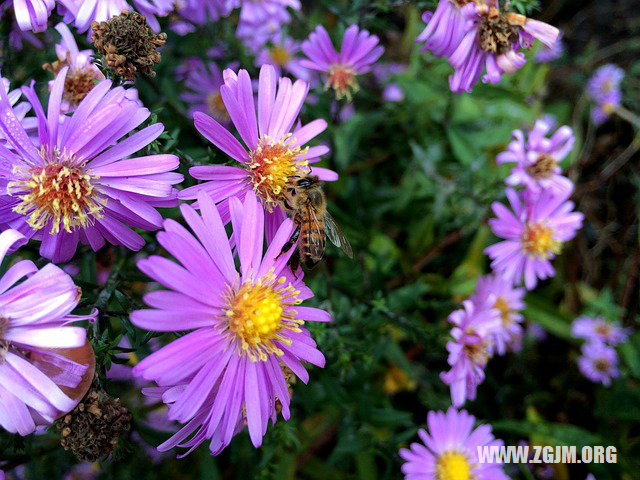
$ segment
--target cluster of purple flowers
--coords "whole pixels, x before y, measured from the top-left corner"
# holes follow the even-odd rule
[[[504,73],[511,74],[524,66],[526,59],[521,50],[530,47],[536,38],[548,48],[553,48],[559,37],[559,30],[551,25],[528,18],[523,15],[501,9],[498,0],[440,0],[435,12],[425,12],[423,19],[428,25],[417,38],[417,42],[424,42],[423,50],[431,50],[436,57],[447,57],[455,72],[449,79],[450,88],[454,93],[471,92],[474,85],[481,79],[485,83],[497,84]]]
[[[561,245],[574,237],[582,223],[583,214],[573,211],[574,205],[568,199],[573,190],[573,183],[562,174],[559,164],[573,148],[574,137],[570,127],[562,126],[549,136],[552,129],[550,121],[539,119],[527,134],[518,129],[513,132],[513,139],[506,151],[497,156],[498,164],[513,163],[514,167],[506,180],[506,194],[512,209],[498,202],[492,205],[496,217],[488,221],[492,231],[504,240],[484,250],[491,259],[492,274],[479,279],[475,293],[463,303],[464,309],[453,312],[448,320],[455,325],[451,333],[453,340],[447,344],[451,369],[441,374],[442,380],[450,386],[453,405],[460,406],[475,398],[476,388],[484,379],[484,369],[490,356],[495,353],[501,355],[509,349],[517,349],[523,335],[521,310],[524,306],[523,298],[526,290],[534,289],[538,281],[555,275],[551,262],[560,251]],[[523,282],[525,288],[518,287]]]
[[[43,31],[56,4],[66,21],[55,27],[63,38],[56,48],[58,60],[49,66],[54,74],[46,107],[39,101],[34,84],[12,92],[4,78],[0,93],[0,205],[0,261],[17,244],[32,239],[40,242],[40,255],[56,263],[71,261],[80,242],[97,251],[108,243],[139,251],[146,242],[133,228],[158,232],[157,241],[175,261],[156,254],[138,261],[138,268],[161,287],[144,295],[145,308],[131,313],[131,323],[146,331],[189,332],[158,348],[125,374],[154,385],[142,389],[151,402],[162,402],[169,420],[181,423],[181,428],[157,449],[185,448],[185,456],[206,441],[212,454],[219,454],[245,426],[254,446],[259,447],[270,423],[291,417],[291,383],[310,380],[305,364],[324,367],[325,361],[305,323],[331,321],[329,312],[301,304],[314,296],[303,280],[303,270],[292,271],[289,261],[295,249],[283,250],[297,227],[281,207],[295,180],[311,174],[323,181],[337,181],[338,173],[316,165],[330,148],[310,143],[328,127],[322,118],[302,124],[299,117],[316,76],[340,99],[350,99],[359,88],[358,76],[371,71],[381,84],[404,67],[391,64],[373,66],[385,51],[377,37],[353,24],[345,29],[339,53],[324,27],[318,26],[302,44],[282,34],[282,27],[291,21],[291,11],[301,9],[300,0],[216,0],[175,2],[163,0],[15,0],[16,19],[23,30]],[[558,165],[572,149],[575,137],[567,125],[552,132],[550,121],[538,120],[530,132],[513,131],[513,140],[496,161],[515,165],[506,180],[509,206],[494,202],[491,229],[502,241],[486,249],[493,272],[477,279],[475,291],[450,317],[452,340],[447,343],[449,370],[440,377],[450,387],[453,406],[446,412],[428,412],[428,430],[418,432],[422,442],[401,451],[406,479],[506,479],[500,464],[480,464],[477,447],[502,446],[486,424],[474,429],[475,417],[458,408],[474,398],[490,356],[520,348],[525,292],[555,273],[551,264],[563,243],[572,239],[584,220],[569,199],[574,187]],[[133,6],[158,30],[157,16],[165,16],[176,8],[182,19],[174,26],[181,33],[240,8],[237,34],[255,54],[260,73],[257,80],[235,65],[222,71],[215,63],[189,58],[176,73],[188,89],[181,97],[189,106],[197,131],[236,164],[195,166],[188,173],[202,183],[177,191],[179,158],[172,154],[139,155],[165,131],[159,122],[137,130],[150,116],[132,88],[116,87],[98,69],[89,50],[80,51],[67,23],[81,32]],[[77,387],[88,368],[55,350],[85,345],[86,329],[68,324],[95,319],[96,314],[73,316],[82,294],[67,273],[51,263],[40,269],[27,259],[13,264],[0,281],[0,426],[23,436],[70,410],[77,404],[63,390]],[[427,26],[418,39],[437,56],[446,56],[455,71],[449,82],[453,92],[469,91],[479,81],[494,83],[525,65],[523,52],[536,38],[553,50],[559,33],[554,27],[501,9],[497,0],[441,0],[435,12],[424,16]],[[579,365],[585,375],[606,385],[617,373],[614,345],[627,337],[624,331],[599,319],[576,319],[573,334],[587,339]],[[177,207],[179,199],[195,202],[179,206],[185,224],[162,217],[157,208]],[[403,90],[391,82],[384,94],[390,102],[403,99]],[[592,93],[612,86],[600,78],[589,87]]]
[[[157,240],[181,265],[157,256],[139,261],[140,269],[168,289],[147,294],[144,300],[151,309],[134,312],[131,321],[140,328],[161,331],[194,330],[188,334],[160,349],[136,365],[133,373],[158,385],[144,390],[144,394],[160,399],[167,405],[169,418],[187,425],[158,448],[162,451],[178,446],[186,448],[188,453],[204,441],[209,441],[211,453],[216,454],[226,447],[234,435],[247,426],[254,446],[260,446],[270,420],[275,423],[279,410],[285,419],[289,419],[289,383],[294,376],[306,383],[309,377],[301,362],[324,366],[324,359],[304,325],[308,321],[330,321],[327,311],[299,305],[314,294],[303,284],[303,271],[292,272],[287,262],[294,250],[280,253],[296,227],[280,207],[280,201],[293,178],[312,173],[326,180],[336,180],[335,172],[310,166],[328,151],[327,147],[306,147],[306,143],[326,128],[325,120],[316,120],[303,126],[296,122],[310,86],[305,82],[279,78],[271,65],[264,65],[260,71],[256,112],[251,78],[245,70],[224,72],[221,99],[245,146],[215,119],[201,112],[194,113],[196,129],[220,150],[238,162],[238,166],[211,166],[193,167],[189,174],[206,182],[181,191],[180,198],[198,200],[192,206],[182,205],[181,211],[193,234],[173,220],[166,220]],[[228,238],[224,225],[231,221],[233,236]],[[233,260],[236,255],[240,266],[238,271]]]
[[[57,263],[71,261],[80,242],[97,251],[107,243],[139,251],[145,240],[132,229],[161,230],[157,240],[178,263],[156,255],[139,261],[139,269],[167,289],[150,292],[143,298],[149,309],[135,311],[130,318],[137,327],[157,331],[191,331],[159,349],[136,365],[132,373],[141,380],[156,383],[143,391],[152,401],[165,403],[168,419],[185,425],[160,448],[161,452],[180,445],[190,451],[206,440],[213,454],[220,452],[245,425],[255,446],[260,445],[270,420],[290,417],[290,385],[295,377],[309,381],[303,362],[323,367],[325,360],[304,325],[308,321],[328,322],[328,312],[300,304],[314,295],[304,284],[302,270],[292,271],[288,262],[295,249],[281,252],[296,228],[280,205],[296,178],[311,174],[326,182],[338,179],[335,172],[313,165],[329,151],[328,146],[307,144],[327,128],[326,120],[318,119],[303,125],[298,118],[311,84],[281,76],[284,70],[308,78],[310,66],[325,73],[338,94],[356,88],[355,75],[366,72],[382,53],[377,38],[354,26],[346,30],[342,52],[303,67],[288,58],[298,46],[285,39],[282,52],[270,52],[254,85],[246,70],[227,69],[222,73],[215,64],[192,58],[178,72],[190,90],[182,98],[192,105],[195,126],[204,137],[237,162],[237,166],[194,166],[189,174],[205,182],[178,192],[174,186],[182,181],[176,156],[168,154],[135,156],[163,134],[162,123],[139,128],[150,115],[133,88],[115,87],[98,69],[89,50],[80,51],[66,23],[55,27],[63,39],[56,46],[57,60],[46,67],[54,74],[46,107],[41,104],[33,84],[14,91],[4,79],[0,95],[0,176],[6,188],[0,196],[3,253],[19,239],[40,241],[40,255]],[[65,324],[95,318],[69,316],[81,297],[67,274],[51,264],[44,279],[57,285],[49,290],[52,312],[47,309],[48,296],[38,303],[38,314],[22,309],[14,315],[8,306],[0,321],[1,373],[16,390],[0,391],[0,423],[7,429],[24,434],[72,409],[76,403],[55,388],[76,386],[86,367],[44,351],[39,347],[74,347],[84,343],[85,329]],[[198,24],[200,14],[214,17],[240,5],[241,30],[253,22],[251,29],[275,19],[278,28],[290,19],[287,7],[300,8],[296,0],[180,4],[188,19]],[[129,7],[125,1],[70,1],[60,2],[61,10],[82,33],[92,20],[104,20]],[[4,297],[7,305],[13,300],[9,286],[24,276],[37,294],[49,285],[34,284],[39,277],[31,261],[16,264],[7,274]],[[178,198],[198,201],[180,208],[190,231],[173,220],[164,220],[156,208],[178,206]],[[162,14],[169,5],[160,1],[134,0],[134,6],[148,14]],[[23,380],[9,368],[26,371],[25,360],[43,368],[46,374],[31,371]],[[46,27],[46,16],[31,19],[38,29]],[[310,57],[328,45],[310,43]],[[40,332],[32,325],[44,319],[46,331]],[[225,230],[227,223],[233,228],[229,238]],[[19,400],[9,392],[24,392]],[[234,126],[243,144],[229,129]],[[32,11],[16,5],[21,13]],[[20,415],[8,414],[18,408]]]
[[[598,68],[588,82],[586,91],[588,95],[595,103],[591,111],[591,118],[595,124],[600,124],[606,121],[609,116],[620,106],[622,97],[620,88],[620,84],[624,76],[624,70],[612,64],[608,64]]]
[[[626,340],[629,334],[629,330],[621,327],[617,322],[609,322],[602,317],[596,317],[580,316],[573,321],[571,333],[574,337],[584,339],[585,343],[581,346],[581,355],[578,360],[578,366],[583,375],[591,381],[601,383],[605,386],[610,386],[612,378],[619,377],[617,366],[618,358],[615,347]]]

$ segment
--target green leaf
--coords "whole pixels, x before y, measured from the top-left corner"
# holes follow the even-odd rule
[[[526,299],[526,306],[524,310],[525,319],[537,323],[542,326],[545,330],[554,335],[571,341],[575,341],[571,334],[571,318],[561,313],[556,307],[545,300],[530,293]]]

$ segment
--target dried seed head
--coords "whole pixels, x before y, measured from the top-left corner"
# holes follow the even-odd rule
[[[78,459],[82,461],[94,462],[105,457],[115,449],[120,435],[129,430],[131,417],[127,409],[121,406],[119,399],[112,398],[102,391],[91,390],[77,406],[74,410],[60,419],[56,424],[61,433],[61,444],[65,450],[71,450]]]
[[[104,78],[100,72],[88,64],[81,68],[74,68],[69,59],[63,61],[57,60],[49,64],[43,65],[43,69],[52,72],[55,77],[61,69],[67,66],[71,67],[67,73],[63,93],[63,98],[68,101],[71,107],[76,107],[86,96],[100,80]]]
[[[519,38],[519,31],[518,27],[512,24],[506,14],[492,9],[489,14],[484,16],[479,26],[478,35],[478,40],[481,48],[486,51],[498,55],[503,54],[512,49],[514,44],[516,44]]]
[[[93,21],[90,27],[93,29],[92,40],[99,53],[105,57],[106,62],[111,69],[128,81],[133,81],[138,73],[143,73],[152,77],[156,75],[152,69],[154,64],[160,64],[161,56],[157,49],[166,43],[166,33],[155,34],[148,25],[144,16],[138,13],[124,10],[121,14],[101,23]]]

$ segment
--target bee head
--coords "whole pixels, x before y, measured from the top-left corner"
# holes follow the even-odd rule
[[[297,180],[296,185],[299,187],[303,188],[307,188],[313,185],[319,184],[320,182],[317,176],[309,175],[308,176],[302,177]]]

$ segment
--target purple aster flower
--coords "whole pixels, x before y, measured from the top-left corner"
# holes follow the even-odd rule
[[[93,51],[89,49],[80,51],[74,37],[66,24],[61,22],[55,27],[63,39],[55,47],[58,60],[44,67],[57,75],[63,67],[69,66],[60,108],[63,115],[73,110],[95,85],[98,82],[106,78],[93,62]],[[54,85],[53,79],[49,84],[50,90]]]
[[[385,62],[379,62],[372,66],[372,72],[377,82],[382,84],[388,81],[392,76],[401,74],[407,69],[406,65],[401,63]]]
[[[509,480],[503,471],[501,463],[480,463],[478,456],[478,448],[503,447],[503,441],[494,438],[490,425],[481,425],[474,429],[475,417],[464,410],[458,411],[451,406],[446,413],[441,411],[429,411],[427,418],[428,431],[421,429],[417,432],[423,444],[413,442],[408,449],[401,449],[399,454],[406,461],[401,468],[406,480],[479,480]]]
[[[424,43],[421,51],[431,50],[436,57],[451,56],[462,40],[466,32],[465,25],[465,19],[460,11],[462,7],[470,2],[470,0],[440,0],[435,12],[425,12],[422,17],[423,21],[428,25],[416,39],[417,42]]]
[[[249,49],[255,52],[259,50],[269,41],[276,43],[281,36],[281,26],[290,23],[291,17],[287,9],[289,7],[300,11],[301,5],[299,0],[242,0],[241,5],[240,17],[236,34],[238,38],[242,39]]]
[[[325,89],[332,88],[335,92],[338,99],[345,97],[350,101],[352,92],[357,92],[359,88],[356,78],[358,74],[363,74],[371,70],[372,66],[384,52],[384,48],[378,45],[380,39],[375,35],[370,35],[368,31],[359,29],[357,25],[351,25],[345,32],[340,53],[336,52],[326,30],[322,26],[318,26],[302,44],[302,50],[308,58],[302,60],[302,65],[307,68],[321,72],[326,76]]]
[[[85,343],[86,332],[84,328],[68,326],[71,322],[85,320],[96,316],[70,316],[80,300],[81,292],[69,275],[53,264],[48,264],[39,270],[31,260],[21,260],[10,266],[0,281],[0,387],[0,426],[12,433],[17,433],[24,436],[35,431],[37,425],[50,424],[60,415],[73,409],[77,403],[62,391],[61,387],[75,388],[80,382],[88,366],[78,364],[60,353],[55,349],[82,347]],[[25,243],[27,239],[18,231],[10,229],[0,234],[0,263],[9,250]]]
[[[582,355],[578,358],[578,365],[581,372],[585,377],[594,382],[601,383],[608,388],[611,384],[611,379],[619,376],[617,365],[618,358],[615,349],[600,342],[596,341],[586,343],[582,346],[581,351]]]
[[[526,335],[532,339],[536,341],[544,341],[548,338],[548,334],[544,328],[540,324],[529,322],[526,328]]]
[[[406,65],[399,63],[388,63],[380,62],[372,67],[372,72],[377,82],[385,86],[382,95],[383,100],[390,102],[399,102],[405,99],[405,94],[402,88],[395,82],[388,83],[393,76],[403,73],[406,69]]]
[[[273,233],[285,216],[280,204],[287,189],[297,177],[311,173],[326,181],[337,180],[337,174],[330,170],[310,166],[330,150],[327,146],[304,147],[308,142],[327,128],[327,122],[319,118],[301,127],[296,120],[308,92],[309,85],[301,79],[292,84],[290,79],[283,77],[278,80],[274,68],[268,64],[260,69],[257,118],[251,80],[246,70],[240,70],[237,75],[229,69],[224,72],[225,83],[220,90],[224,104],[246,147],[214,119],[200,112],[194,113],[195,125],[199,132],[221,150],[239,163],[239,167],[223,166],[199,166],[190,168],[190,173],[194,178],[207,181],[202,184],[182,190],[179,195],[181,199],[195,199],[200,191],[206,191],[220,207],[226,224],[229,218],[228,199],[233,196],[243,199],[247,192],[254,191],[269,214],[267,218],[267,232]]]
[[[463,302],[463,308],[452,312],[448,320],[456,326],[451,331],[452,341],[448,342],[446,347],[449,353],[448,362],[451,368],[448,372],[442,372],[440,376],[443,382],[449,386],[451,391],[452,404],[457,407],[463,405],[467,399],[474,400],[476,396],[476,388],[484,379],[484,369],[493,350],[492,337],[501,326],[501,313],[498,309],[494,308],[495,298],[490,295],[481,303],[477,303],[467,300]]]
[[[619,90],[621,81],[624,77],[624,70],[621,68],[613,64],[608,64],[598,68],[588,82],[586,90],[588,95],[596,101],[606,98],[611,93]]]
[[[73,466],[64,476],[62,480],[96,480],[101,472],[100,467],[98,463],[84,462]]]
[[[571,190],[574,186],[569,179],[561,175],[561,169],[558,165],[568,154],[573,147],[575,140],[572,129],[567,126],[561,126],[550,138],[546,138],[552,127],[546,120],[540,119],[535,122],[534,128],[527,133],[527,139],[521,130],[513,130],[512,135],[513,139],[506,151],[499,154],[496,159],[498,164],[513,162],[517,164],[505,181],[509,186],[521,185],[534,193],[538,193],[543,189],[553,189],[557,191]]]
[[[326,360],[303,325],[305,321],[330,321],[330,315],[323,310],[299,305],[314,294],[302,283],[302,269],[294,275],[286,265],[293,251],[281,254],[282,248],[294,231],[294,223],[288,218],[281,224],[263,256],[264,212],[252,191],[245,195],[244,205],[235,197],[230,200],[231,219],[235,249],[230,245],[220,213],[206,192],[198,195],[201,217],[191,206],[181,205],[182,214],[195,236],[174,220],[164,221],[165,231],[158,233],[158,242],[183,265],[155,256],[139,261],[138,266],[145,274],[170,289],[148,293],[143,300],[152,308],[133,312],[130,320],[140,328],[158,331],[191,331],[143,360],[134,369],[134,374],[156,382],[169,409],[169,419],[188,424],[158,449],[165,452],[177,445],[191,449],[210,438],[210,449],[215,455],[229,444],[233,436],[247,424],[251,440],[255,447],[260,446],[269,421],[276,422],[276,402],[281,405],[283,418],[289,419],[289,393],[283,370],[285,366],[305,383],[309,378],[302,361],[323,367]],[[238,257],[240,272],[236,269],[233,250]]]
[[[14,9],[14,0],[0,0],[0,18],[4,19],[7,17],[11,17],[11,24],[9,32],[9,38],[8,47],[17,50],[21,50],[25,41],[37,48],[44,48],[44,44],[34,35],[32,31],[23,31],[18,24],[13,11]],[[4,50],[7,46],[0,41],[0,49]],[[2,59],[0,59],[0,64],[2,63]]]
[[[631,329],[623,328],[616,322],[608,322],[602,317],[594,317],[582,316],[575,319],[572,324],[572,336],[579,338],[583,338],[590,342],[601,342],[613,346],[617,345],[626,341]]]
[[[241,0],[240,23],[247,26],[259,26],[267,22],[275,22],[280,25],[288,24],[291,18],[287,8],[292,8],[300,11],[301,5],[299,0]]]
[[[175,9],[176,0],[132,0],[132,2],[138,12],[145,16],[147,22],[154,32],[160,32],[160,25],[158,19],[155,17],[164,17],[170,14]]]
[[[194,57],[186,60],[176,71],[178,77],[183,79],[188,90],[180,95],[180,98],[189,105],[189,111],[192,116],[196,112],[201,112],[206,113],[222,124],[229,124],[230,118],[221,96],[220,89],[224,82],[222,73],[214,61],[206,64],[199,58]]]
[[[563,243],[573,238],[582,224],[583,214],[573,211],[574,203],[567,200],[573,191],[555,192],[551,190],[544,190],[536,196],[516,192],[508,187],[506,194],[512,208],[513,212],[500,203],[494,202],[492,207],[497,218],[489,220],[490,227],[496,236],[506,239],[485,249],[492,261],[491,266],[495,273],[518,285],[524,276],[524,284],[529,290],[535,287],[538,279],[545,279],[556,274],[550,262],[559,253]]]
[[[492,308],[500,311],[501,326],[493,331],[491,337],[498,355],[504,355],[508,348],[513,348],[521,340],[523,333],[522,323],[523,317],[520,312],[525,306],[523,300],[526,290],[519,288],[514,288],[512,283],[502,277],[495,275],[486,275],[478,278],[475,292],[469,299],[476,305],[481,305],[493,301]]]
[[[181,21],[172,25],[172,29],[176,30],[177,33],[183,35],[191,32],[195,30],[194,25],[202,25],[210,21],[213,22],[227,16],[231,13],[232,9],[238,6],[238,0],[180,0],[176,3],[178,14],[187,22]]]
[[[559,37],[553,46],[549,47],[543,45],[534,55],[534,60],[539,63],[549,63],[561,57],[565,50],[565,46],[560,33]]]
[[[155,141],[164,129],[162,124],[151,125],[119,142],[149,117],[149,111],[127,97],[123,87],[111,88],[111,81],[105,80],[96,85],[80,103],[73,114],[60,123],[62,96],[69,67],[64,67],[57,76],[52,87],[46,117],[33,86],[22,90],[34,108],[38,121],[38,139],[32,140],[21,125],[4,91],[0,88],[0,130],[5,136],[8,148],[0,147],[0,156],[5,166],[0,171],[5,191],[0,197],[2,208],[0,223],[5,228],[16,228],[27,236],[41,241],[40,255],[57,263],[71,260],[79,242],[89,244],[95,252],[107,242],[137,251],[145,244],[144,239],[128,226],[151,230],[161,227],[162,217],[154,207],[171,207],[177,205],[177,191],[171,186],[182,181],[182,175],[170,172],[180,164],[177,156],[165,154],[126,158]]]
[[[396,83],[393,83],[386,86],[383,91],[382,97],[384,101],[391,102],[400,102],[404,100],[405,96],[404,90]]]
[[[261,49],[256,56],[256,66],[271,65],[276,69],[276,73],[279,77],[284,72],[290,73],[294,77],[301,80],[310,81],[310,73],[301,63],[301,59],[296,56],[300,49],[300,44],[289,37],[284,37],[281,41],[273,43]]]
[[[29,30],[36,32],[42,32],[46,30],[49,17],[56,4],[55,0],[13,0],[13,4],[15,13],[16,20],[20,29],[24,31]]]
[[[449,80],[451,90],[456,93],[469,92],[481,77],[483,82],[495,84],[500,81],[503,73],[512,74],[526,63],[526,59],[520,48],[529,47],[535,38],[551,48],[558,38],[559,30],[545,23],[514,13],[500,10],[497,0],[488,0],[484,2],[471,2],[461,8],[460,13],[464,18],[465,34],[454,52],[449,55],[449,62],[455,71]],[[486,75],[482,75],[483,69],[486,69]]]
[[[592,121],[597,125],[604,123],[615,111],[621,104],[621,99],[622,95],[620,90],[614,90],[605,94],[604,94],[597,99],[596,104],[592,107],[591,114]]]

